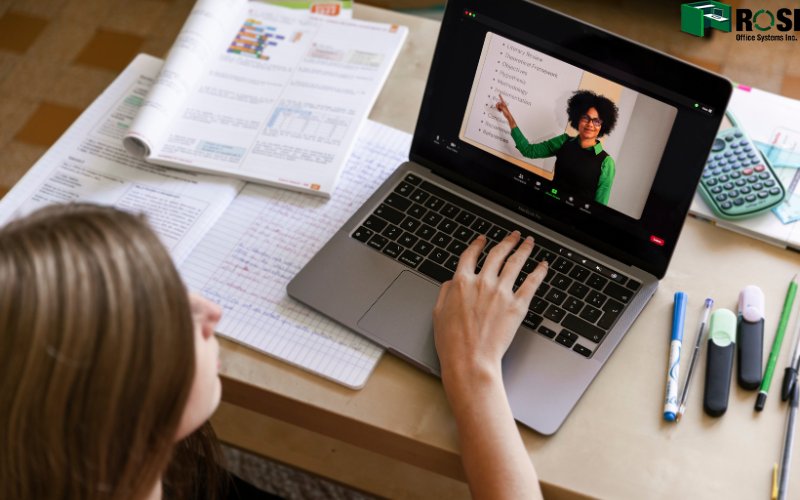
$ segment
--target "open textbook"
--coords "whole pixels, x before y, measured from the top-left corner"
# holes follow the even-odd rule
[[[354,389],[363,386],[384,351],[371,342],[288,297],[284,288],[291,278],[408,155],[411,135],[366,120],[331,200],[276,188],[246,183],[236,179],[177,170],[147,163],[129,154],[120,144],[146,93],[157,77],[163,61],[149,55],[139,55],[125,70],[0,201],[0,225],[47,204],[63,202],[93,202],[144,214],[165,245],[190,289],[206,295],[221,305],[224,313],[216,331],[223,336]]]
[[[718,226],[756,238],[781,247],[800,250],[800,128],[797,123],[797,118],[800,114],[800,101],[746,86],[740,85],[735,87],[728,108],[741,128],[755,143],[770,163],[786,189],[786,198],[782,203],[768,212],[746,219],[734,221],[718,219],[697,192],[691,206],[690,213],[696,217],[710,221]]]
[[[123,140],[126,150],[150,163],[227,176],[329,197],[353,146],[354,141],[395,61],[408,31],[405,27],[348,19],[344,16],[315,15],[304,9],[293,9],[247,0],[199,0],[182,28],[150,90],[135,97],[143,101]]]

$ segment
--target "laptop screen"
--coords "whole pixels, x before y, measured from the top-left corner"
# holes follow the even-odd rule
[[[663,277],[732,89],[726,80],[619,37],[523,0],[490,2],[452,0],[448,3],[412,147],[413,159],[503,205],[610,256]]]

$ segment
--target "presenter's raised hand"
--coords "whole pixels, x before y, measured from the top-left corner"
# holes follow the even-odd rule
[[[498,94],[499,100],[496,104],[496,108],[501,112],[507,121],[511,130],[517,127],[516,121],[510,111],[507,104],[503,98],[502,94]]]

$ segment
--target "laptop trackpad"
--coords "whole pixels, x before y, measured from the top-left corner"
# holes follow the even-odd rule
[[[432,313],[439,291],[438,286],[408,271],[403,271],[359,321],[358,326],[367,331],[381,344],[428,370],[438,374],[440,370],[433,337]]]

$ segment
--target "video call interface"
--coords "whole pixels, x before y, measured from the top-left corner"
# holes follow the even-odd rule
[[[595,214],[599,206],[605,206],[634,220],[640,220],[677,115],[676,107],[661,101],[506,37],[489,28],[483,36],[477,66],[470,74],[469,96],[459,113],[462,121],[456,138],[436,136],[433,142],[457,152],[467,144],[504,161],[503,166],[513,166],[510,177],[515,184],[523,185],[534,196],[544,196],[580,211]],[[478,53],[472,41],[463,48]],[[508,115],[512,117],[516,126],[513,134]]]

